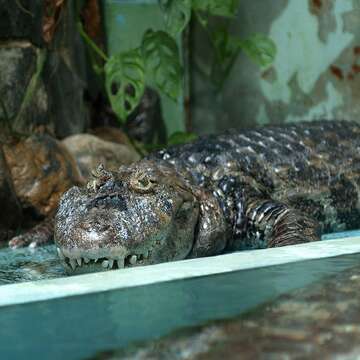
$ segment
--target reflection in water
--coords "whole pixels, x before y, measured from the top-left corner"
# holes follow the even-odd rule
[[[0,254],[0,285],[18,282],[30,281],[60,277],[65,275],[65,273],[60,262],[57,257],[56,251],[54,245],[51,245],[33,249],[26,248],[20,249],[1,249]]]

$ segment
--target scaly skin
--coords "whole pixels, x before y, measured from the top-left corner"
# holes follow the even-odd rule
[[[159,151],[128,167],[124,167],[114,174],[100,167],[93,182],[89,183],[87,188],[72,187],[62,198],[55,221],[55,239],[60,254],[69,270],[86,271],[127,266],[143,265],[187,258],[213,255],[241,249],[272,247],[318,240],[321,233],[355,228],[360,226],[360,125],[348,122],[325,122],[321,121],[283,127],[269,127],[202,138],[192,143]],[[94,259],[100,259],[97,268]]]

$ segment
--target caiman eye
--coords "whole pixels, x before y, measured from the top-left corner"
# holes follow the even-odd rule
[[[133,177],[130,180],[130,185],[133,190],[138,192],[143,193],[151,192],[154,188],[156,184],[156,183],[155,179],[144,173],[135,173]]]
[[[99,165],[96,169],[91,171],[91,176],[92,174],[93,179],[89,180],[87,184],[87,189],[92,191],[95,192],[103,185],[109,180],[113,177],[111,173],[105,169],[103,164],[99,164]]]

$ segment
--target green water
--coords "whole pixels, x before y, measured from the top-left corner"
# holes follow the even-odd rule
[[[28,281],[32,281],[55,278],[65,276],[64,270],[57,256],[55,245],[50,245],[33,249],[26,248],[13,250],[6,248],[0,250],[0,285]]]
[[[314,260],[198,278],[183,280],[80,296],[14,306],[0,307],[0,346],[2,359],[81,359],[95,355],[97,352],[126,346],[135,341],[154,339],[179,328],[203,323],[210,320],[233,317],[279,295],[347,269],[359,263],[360,254],[318,260]]]

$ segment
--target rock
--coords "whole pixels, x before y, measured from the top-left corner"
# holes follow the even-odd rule
[[[134,140],[144,144],[165,144],[167,139],[167,132],[164,120],[162,116],[161,100],[159,94],[151,88],[147,87],[138,105],[128,117],[123,127],[126,133]],[[93,133],[101,137],[103,133],[100,129],[117,129],[117,131],[122,131],[118,128],[119,122],[116,115],[112,109],[107,98],[100,94],[93,96],[87,92],[87,100],[89,104],[91,123],[94,128]],[[108,137],[104,140],[110,140]]]
[[[135,109],[128,117],[125,126],[127,133],[134,139],[143,143],[149,144],[154,143],[158,143],[162,144],[166,143],[166,130],[164,120],[163,121],[160,97],[156,91],[151,88],[147,87],[141,100],[139,105]]]
[[[101,163],[109,170],[117,170],[122,165],[126,165],[139,160],[140,157],[136,151],[130,145],[120,144],[103,140],[94,135],[88,134],[78,134],[66,138],[62,142],[73,156],[76,160],[81,171],[82,176],[86,178],[90,177],[92,171]]]
[[[32,80],[34,84],[37,68],[41,62],[41,50],[35,47],[26,41],[7,43],[0,47],[0,96],[1,100],[0,113],[0,118],[10,117],[13,127],[18,131],[25,131],[24,125],[46,123],[48,108],[48,96],[41,78],[37,78],[37,86],[33,89],[33,94],[26,93]],[[25,105],[25,98],[27,102]]]
[[[90,133],[102,139],[103,140],[125,145],[132,146],[130,141],[127,135],[119,128],[114,127],[110,126],[101,126],[90,130]]]
[[[87,128],[89,120],[83,97],[85,82],[80,76],[73,61],[69,59],[66,63],[63,58],[68,55],[61,56],[54,52],[49,54],[46,68],[44,72],[44,80],[47,85],[47,90],[50,95],[49,100],[49,112],[51,117],[51,121],[54,125],[55,133],[58,138],[63,138],[72,134],[82,132]]]
[[[0,118],[4,118],[5,112],[11,120],[13,130],[23,133],[31,133],[31,126],[44,125],[53,128],[57,137],[62,139],[66,136],[84,131],[89,123],[88,111],[84,102],[83,93],[87,83],[87,67],[85,46],[77,29],[78,13],[73,1],[54,1],[28,0],[15,1],[0,0]],[[53,28],[51,37],[44,43],[50,28]]]
[[[62,144],[53,138],[47,135],[32,135],[27,138],[13,141],[3,145],[4,157],[6,161],[8,170],[10,174],[16,195],[22,207],[37,216],[43,217],[51,214],[57,207],[60,197],[67,189],[76,184],[81,184],[83,181],[78,168],[74,160]]]
[[[22,212],[21,207],[17,199],[13,186],[10,173],[9,173],[1,148],[0,149],[0,202],[1,206],[0,219],[0,241],[6,240],[9,235],[9,231],[16,229],[20,224],[22,216]]]
[[[18,1],[0,0],[0,39],[28,39],[33,43],[40,46],[43,42],[41,36],[42,32],[42,24],[41,20],[44,8],[44,2],[41,0],[24,0]]]

